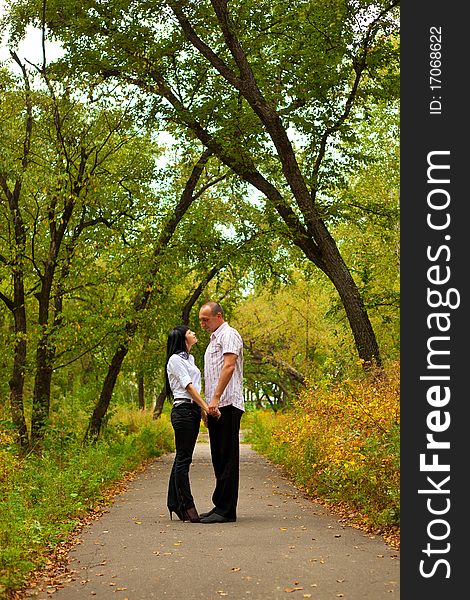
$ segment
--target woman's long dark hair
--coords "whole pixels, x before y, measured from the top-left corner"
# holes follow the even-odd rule
[[[167,340],[167,353],[165,365],[166,398],[170,398],[173,396],[169,382],[167,367],[169,360],[173,354],[185,354],[187,359],[188,353],[185,334],[190,328],[185,325],[180,325],[175,327],[169,332]]]

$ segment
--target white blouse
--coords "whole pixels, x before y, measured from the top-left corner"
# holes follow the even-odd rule
[[[201,389],[201,374],[199,368],[196,366],[193,355],[181,353],[179,354],[173,354],[170,358],[167,365],[167,370],[170,386],[174,399],[184,398],[192,401],[191,396],[186,388],[191,382],[199,393]]]

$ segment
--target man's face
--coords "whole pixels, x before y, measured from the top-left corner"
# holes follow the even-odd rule
[[[201,327],[206,331],[210,333],[214,332],[222,323],[224,321],[220,312],[213,316],[210,306],[203,306],[200,310],[199,315],[199,319]]]

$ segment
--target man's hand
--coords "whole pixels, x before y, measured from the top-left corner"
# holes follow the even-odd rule
[[[210,416],[217,418],[219,418],[221,415],[220,411],[218,407],[218,400],[216,399],[212,399],[208,407],[208,412]]]

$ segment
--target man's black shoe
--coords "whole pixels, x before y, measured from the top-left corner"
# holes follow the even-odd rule
[[[202,523],[219,523],[234,522],[237,520],[235,519],[230,519],[218,514],[218,513],[214,512],[213,513],[206,517],[200,519],[201,524]]]
[[[207,512],[201,513],[199,514],[200,518],[205,518],[211,515],[215,512],[216,508],[214,506],[214,508]]]

